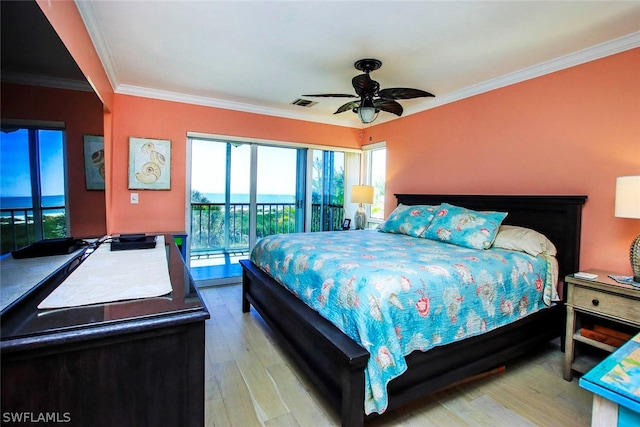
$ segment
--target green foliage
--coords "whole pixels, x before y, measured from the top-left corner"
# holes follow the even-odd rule
[[[228,229],[229,233],[227,244],[225,244],[225,206],[221,204],[206,204],[192,203],[191,208],[191,247],[192,253],[221,251],[227,249],[247,249],[249,245],[249,205],[240,203],[230,205]],[[296,232],[296,208],[294,204],[258,204],[258,210],[256,220],[256,232],[258,239],[270,235]],[[331,230],[336,230],[341,228],[343,217],[343,210],[342,205],[323,206],[325,225],[320,224],[321,205],[315,203],[312,207],[312,231]]]
[[[3,216],[0,221],[1,247],[2,254],[8,253],[16,249],[29,245],[35,241],[35,227],[32,215],[28,215],[26,221],[22,218],[16,217],[16,224],[11,224],[11,218]],[[64,214],[43,215],[43,231],[45,239],[65,237],[67,235],[66,218]]]
[[[223,204],[192,204],[191,241],[191,251],[200,251],[217,250],[225,248],[225,209]],[[256,225],[258,238],[273,234],[290,233],[296,230],[295,222],[296,210],[295,205],[279,204],[259,204]],[[234,204],[230,206],[229,219],[228,249],[245,248],[249,246],[249,204]]]
[[[192,190],[191,198],[191,202],[194,203],[210,203],[210,202],[204,194],[197,190]]]
[[[330,188],[326,189],[328,191],[330,198],[330,203],[333,205],[344,205],[344,166],[340,166],[338,170],[333,173],[329,180],[330,184]],[[325,170],[323,166],[323,161],[319,158],[314,158],[312,167],[314,171],[312,182],[312,204],[322,204],[322,196],[325,190],[323,187],[323,175]]]
[[[383,219],[384,217],[385,188],[385,184],[384,179],[378,179],[373,185],[375,189],[374,194],[374,201],[371,207],[371,217],[376,218]]]

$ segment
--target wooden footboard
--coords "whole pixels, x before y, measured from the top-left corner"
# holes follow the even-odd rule
[[[288,291],[249,260],[240,261],[243,268],[242,310],[247,313],[252,305],[280,339],[281,345],[286,349],[319,389],[340,412],[343,426],[362,426],[366,418],[364,411],[364,369],[370,356],[366,350]],[[494,367],[502,365],[516,357],[532,351],[542,343],[563,335],[566,314],[564,304],[559,303],[551,307],[485,334],[423,352],[416,351],[407,356],[408,369],[404,374],[389,383],[389,411],[436,390]],[[581,209],[587,196],[464,196],[430,195],[396,195],[400,204],[437,204],[446,202],[479,210],[497,210],[509,212],[507,223],[532,228],[545,234],[557,246],[561,277],[579,269],[579,256]]]
[[[341,408],[343,425],[354,426],[362,425],[364,417],[364,369],[368,362],[369,352],[293,295],[251,262],[247,260],[240,260],[243,270],[242,310],[248,312],[251,304],[281,340],[281,344],[335,407]]]

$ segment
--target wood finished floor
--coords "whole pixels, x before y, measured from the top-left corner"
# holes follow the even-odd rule
[[[211,316],[206,325],[205,400],[205,418],[207,426],[252,426],[283,427],[331,426],[340,425],[339,417],[283,351],[277,345],[275,336],[254,309],[247,314],[241,312],[241,286],[235,285],[200,289]],[[567,382],[562,379],[562,355],[557,344],[550,343],[537,354],[521,359],[506,367],[505,372],[441,391],[401,409],[389,412],[369,422],[369,426],[590,426],[592,394],[579,387],[577,379]]]

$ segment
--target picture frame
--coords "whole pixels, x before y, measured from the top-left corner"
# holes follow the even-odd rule
[[[351,219],[345,218],[343,221],[342,228],[343,230],[347,230],[351,228],[350,227]]]
[[[171,186],[171,141],[162,139],[141,138],[137,137],[129,137],[129,158],[128,181],[128,189],[133,190],[170,190]]]
[[[105,190],[105,167],[104,144],[104,137],[95,135],[84,135],[83,139],[85,175],[86,190]]]

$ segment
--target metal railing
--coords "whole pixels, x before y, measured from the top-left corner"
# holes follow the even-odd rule
[[[37,224],[34,220],[34,213],[32,208],[2,208],[0,211],[0,222],[1,252],[4,254],[28,245],[36,241],[36,228]],[[41,207],[42,216],[43,238],[56,238],[65,237],[67,233],[66,226],[65,206]]]
[[[227,251],[248,251],[249,221],[249,203],[234,203],[229,205],[228,232],[225,228],[225,203],[191,203],[192,220],[191,229],[191,250],[193,254],[204,253],[221,253]],[[36,241],[34,214],[32,208],[2,208],[0,212],[0,235],[2,239],[2,254],[7,253],[30,244]],[[296,231],[296,208],[294,203],[257,203],[257,234],[258,238],[273,234],[284,233],[292,233]],[[330,205],[312,204],[312,220],[311,231],[338,230],[342,227],[344,212],[342,205]],[[43,238],[54,238],[66,236],[66,219],[64,206],[41,208],[43,220]]]
[[[221,253],[227,251],[247,251],[249,247],[249,203],[231,203],[226,213],[224,203],[191,203],[191,252],[193,257],[198,257],[209,254]],[[274,234],[296,232],[296,207],[294,203],[257,203],[256,233],[258,238]],[[342,205],[328,205],[312,204],[312,224],[311,231],[332,230],[337,230],[341,229],[344,214]],[[229,226],[225,228],[225,219]]]

